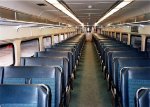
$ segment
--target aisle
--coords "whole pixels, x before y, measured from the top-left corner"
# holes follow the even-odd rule
[[[98,61],[98,57],[97,59],[95,48],[92,42],[86,42],[83,53],[81,59],[77,68],[77,79],[75,79],[74,84],[74,90],[72,91],[72,95],[71,100],[70,107],[111,107],[111,95],[107,92],[107,88],[106,81],[102,78],[104,78],[101,71],[100,70],[99,62]]]

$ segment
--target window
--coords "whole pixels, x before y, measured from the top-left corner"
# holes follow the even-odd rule
[[[35,52],[39,51],[39,43],[37,39],[36,40],[34,39],[35,40],[23,41],[21,44],[21,57],[29,57],[33,56]]]
[[[74,36],[73,33],[70,33],[70,37],[73,37]]]
[[[146,51],[150,51],[150,38],[147,38],[146,41]]]
[[[122,37],[122,42],[126,44],[127,44],[128,36],[125,34],[123,34]]]
[[[120,41],[120,33],[117,33],[116,36],[116,40]]]
[[[9,66],[14,64],[14,53],[13,55],[14,51],[14,47],[13,44],[1,45],[2,44],[0,40],[0,66]]]
[[[65,38],[66,40],[67,38],[67,34],[64,34]]]
[[[97,28],[96,31],[99,35],[101,31],[101,29],[99,28]]]
[[[54,38],[54,43],[58,43],[59,42],[58,39],[59,41],[58,35],[55,35]]]
[[[63,41],[64,37],[63,39],[63,35],[60,35],[60,41]]]
[[[45,37],[44,39],[43,37],[44,48],[51,47],[51,37]]]
[[[114,33],[111,33],[111,37],[114,38]]]
[[[141,36],[136,36],[132,35],[131,38],[131,46],[135,47],[133,48],[138,48],[140,51],[141,47]]]

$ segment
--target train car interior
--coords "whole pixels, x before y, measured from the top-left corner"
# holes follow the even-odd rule
[[[150,0],[0,0],[0,84],[0,107],[150,107]]]

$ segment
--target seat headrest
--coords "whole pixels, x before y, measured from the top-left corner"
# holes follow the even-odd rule
[[[25,78],[32,78],[36,77],[39,78],[37,77],[43,78],[41,77],[46,78],[55,78],[55,72],[57,71],[56,68],[57,67],[43,66],[15,66],[11,67],[4,67],[4,78],[16,77],[16,78],[20,77]]]
[[[32,65],[30,66],[36,66],[37,65],[42,66],[40,65],[46,66],[47,65],[52,66],[57,65],[63,67],[63,63],[65,63],[62,61],[67,60],[65,58],[61,57],[21,57],[21,65],[23,65],[24,67],[24,65],[28,66]]]
[[[68,52],[56,51],[44,51],[42,52],[37,52],[33,55],[36,57],[47,56],[58,56],[61,57],[59,56],[64,57],[62,56],[68,57],[69,55],[69,53]]]

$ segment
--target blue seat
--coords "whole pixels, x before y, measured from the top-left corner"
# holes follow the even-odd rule
[[[105,48],[110,47],[110,48],[113,47],[117,47],[126,46],[122,44],[114,43],[116,44],[109,44],[101,45],[99,48],[100,55],[103,56],[103,54],[105,50]]]
[[[57,66],[62,68],[62,74],[63,72],[62,77],[63,81],[62,79],[63,84],[62,82],[63,86],[63,91],[65,92],[67,87],[69,84],[69,79],[68,70],[69,72],[68,67],[68,60],[66,58],[60,57],[54,58],[56,57],[36,57],[38,58],[32,57],[21,57],[21,66]]]
[[[93,37],[97,43],[105,42],[110,41],[110,42],[113,41],[117,41],[113,39],[112,39],[102,36],[96,36],[94,35]]]
[[[0,85],[0,106],[3,107],[50,107],[50,105],[48,105],[49,93],[50,90],[47,90],[47,87],[43,85]]]
[[[136,51],[136,49],[130,48],[129,47],[120,45],[117,46],[113,45],[115,46],[111,46],[104,48],[104,54],[103,54],[105,65],[107,62],[107,57],[109,52],[112,51],[129,51],[133,50]],[[105,63],[105,61],[106,61],[106,62]]]
[[[58,57],[36,57],[38,58],[32,57],[33,58],[29,57],[23,57],[25,58],[21,58],[21,65],[26,66],[37,66],[41,65],[46,66],[58,66],[62,68],[62,87],[63,95],[64,99],[69,99],[70,91],[70,86],[71,88],[73,87],[72,84],[73,84],[72,82],[71,75],[69,75],[69,71],[68,67],[69,63],[67,59],[68,58]]]
[[[126,46],[124,44],[116,42],[108,41],[109,42],[100,43],[99,46],[99,53],[100,51],[101,55],[104,50],[104,47],[105,49],[108,45],[109,46],[122,45]]]
[[[72,37],[72,38],[66,40],[65,42],[78,43],[84,41],[85,41],[85,35],[81,35],[81,36]]]
[[[100,48],[102,48],[106,46],[113,45],[126,45],[121,43],[109,41],[108,42],[104,42],[100,43]]]
[[[77,38],[77,36],[70,39],[68,39],[60,43],[57,44],[67,44],[65,43],[69,44],[67,43],[71,44],[69,43],[74,44],[75,44],[79,45],[83,43],[85,40],[85,35],[81,36],[78,36]]]
[[[101,55],[102,61],[103,59],[105,63],[105,58],[107,57],[107,53],[110,51],[124,50],[127,50],[132,49],[124,45],[107,45],[109,46],[106,45],[101,51]]]
[[[130,50],[135,51],[136,51],[136,49],[127,47],[126,46],[122,46],[118,47],[114,46],[115,47],[109,47],[105,48],[103,56],[103,63],[102,67],[104,67],[105,65],[105,69],[108,62],[106,61],[108,61],[107,57],[108,59],[108,53],[111,51],[132,51]]]
[[[123,44],[123,43],[115,41],[109,40],[101,40],[103,41],[99,41],[100,47],[106,45],[121,44]]]
[[[80,50],[78,46],[79,45],[69,44],[63,44],[60,46],[58,47],[70,48],[74,50],[75,50],[76,59],[77,61],[77,59],[80,54]]]
[[[62,44],[65,45],[75,45],[77,47],[75,47],[77,51],[78,49],[78,52],[80,52],[83,44],[83,41],[78,41],[80,42],[73,42],[75,43],[71,42],[66,42]]]
[[[108,39],[108,38],[101,35],[92,35],[93,39],[97,40],[96,41],[104,39]]]
[[[122,73],[122,69],[126,67],[149,67],[150,65],[150,59],[146,58],[139,57],[135,58],[137,57],[121,57],[123,58],[119,57],[121,58],[115,58],[113,64],[113,73],[112,71],[113,77],[113,84],[116,88],[118,93],[120,93],[120,86],[121,78],[120,78]]]
[[[65,46],[75,46],[76,50],[77,49],[81,46],[78,45],[82,45],[80,43],[80,41],[78,42],[66,42],[60,43],[60,45]]]
[[[64,45],[57,45],[51,48],[59,48],[60,51],[62,47],[63,48],[66,48],[71,49],[72,53],[75,53],[75,59],[78,60],[78,55],[79,57],[80,52],[77,46],[75,45],[66,45],[62,44]]]
[[[147,88],[143,87],[139,89],[138,89],[136,93],[136,107],[149,107],[150,105],[150,88]]]
[[[106,43],[115,43],[117,42],[109,39],[100,39],[97,41],[101,44]]]
[[[144,87],[150,87],[150,67],[144,68],[143,66],[142,68],[138,67],[132,67],[130,68],[125,68],[122,70],[121,79],[122,77],[121,86],[121,97],[122,107],[135,107],[135,100],[136,92],[139,88]],[[149,107],[148,105],[144,106],[145,105],[144,103],[142,107]],[[144,101],[147,102],[147,101],[148,100]]]
[[[58,51],[67,51],[72,52],[75,57],[76,53],[75,51],[77,50],[75,48],[65,47],[53,47],[51,48],[45,48],[45,51],[57,50]]]
[[[118,50],[116,51],[109,51],[107,54],[107,61],[106,65],[108,69],[108,72],[111,76],[112,74],[112,66],[113,60],[114,58],[125,57],[148,57],[147,53],[143,52],[139,52],[134,50],[125,50],[127,51],[122,50]]]
[[[112,80],[113,78],[113,59],[116,58],[124,57],[128,57],[132,58],[130,57],[135,58],[133,57],[137,58],[141,58],[148,57],[146,56],[148,55],[143,52],[139,52],[131,49],[130,51],[130,49],[125,51],[120,50],[114,51],[110,51],[107,53],[106,70],[105,71],[107,76],[107,80],[109,84],[108,87],[109,85],[109,89],[111,85],[112,86],[114,87],[114,84]]]
[[[69,75],[71,75],[73,73],[74,69],[73,68],[75,65],[75,61],[73,61],[72,57],[72,53],[64,52],[66,51],[62,52],[56,51],[52,51],[44,52],[46,51],[42,51],[40,52],[36,52],[34,55],[34,57],[62,57],[70,59],[69,60]]]
[[[59,107],[60,103],[61,105],[62,88],[62,84],[61,80],[62,76],[60,68],[56,67],[40,66],[17,66],[15,67],[4,67],[3,84],[44,84],[48,86],[51,90],[52,95],[51,106],[52,107]]]
[[[97,51],[99,46],[100,48],[99,40],[107,40],[107,38],[105,37],[93,35],[92,38],[94,42],[97,49]]]
[[[65,43],[59,43],[53,46],[54,47],[68,47],[77,49],[78,48],[77,44],[73,44]]]
[[[76,56],[77,58],[76,54],[76,50],[73,48],[74,49],[63,47],[59,47],[55,48],[45,48],[45,51],[53,53],[51,52],[55,53],[53,52],[60,52],[58,53],[64,52],[68,52],[70,61],[73,63],[72,66],[72,68],[74,68],[76,64]]]

